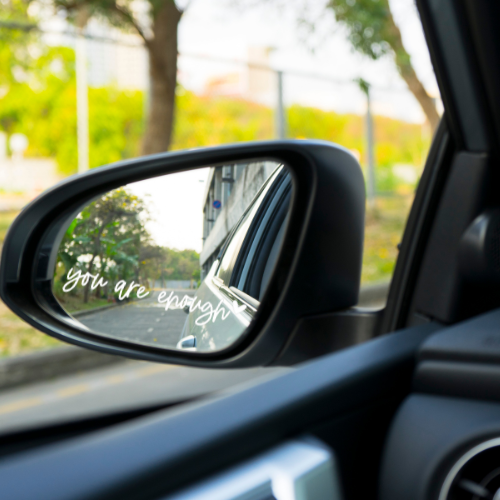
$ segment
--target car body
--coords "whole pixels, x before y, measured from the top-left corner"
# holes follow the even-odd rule
[[[198,351],[215,351],[225,348],[236,341],[254,318],[279,252],[286,225],[286,217],[291,194],[291,178],[281,164],[271,175],[230,233],[210,271],[200,285],[192,301],[186,309],[188,316],[178,346],[186,345]],[[206,312],[201,308],[208,303],[212,305]],[[194,346],[185,337],[193,339]]]

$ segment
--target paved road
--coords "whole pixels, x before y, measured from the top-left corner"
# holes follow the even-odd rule
[[[129,361],[119,364],[21,388],[0,392],[0,433],[95,415],[99,415],[125,409],[130,409],[176,401],[218,391],[265,376],[273,376],[287,370],[283,368],[261,368],[234,370],[219,370],[200,369],[133,361]]]
[[[150,296],[142,300],[89,314],[76,319],[95,332],[101,332],[110,336],[126,340],[135,341],[172,348],[175,347],[180,338],[187,315],[182,309],[165,310],[165,305],[158,303],[159,291],[154,291]],[[195,291],[173,290],[174,294],[182,298],[184,295],[193,296]],[[172,290],[167,290],[168,294]]]

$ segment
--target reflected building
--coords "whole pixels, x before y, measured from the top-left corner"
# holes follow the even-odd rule
[[[276,168],[278,164],[270,161],[247,164],[239,164],[224,166],[212,167],[207,180],[203,200],[203,246],[200,256],[200,262],[203,280],[213,263],[217,258],[228,236],[265,182]]]

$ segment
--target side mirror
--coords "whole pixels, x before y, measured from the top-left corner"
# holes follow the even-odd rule
[[[345,310],[357,304],[362,260],[365,198],[363,177],[357,161],[348,151],[332,144],[318,141],[282,141],[238,145],[156,155],[103,167],[62,182],[29,204],[13,223],[4,244],[0,273],[0,294],[5,303],[24,320],[49,335],[80,346],[139,359],[207,367],[241,367],[268,364],[299,359],[289,353],[304,340],[299,326],[309,319]]]
[[[195,336],[193,335],[189,335],[184,337],[178,342],[177,347],[179,349],[196,349],[197,344],[197,340]]]

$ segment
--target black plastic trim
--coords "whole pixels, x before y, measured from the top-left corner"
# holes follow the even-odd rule
[[[365,342],[377,336],[384,310],[371,309],[358,307],[354,307],[344,311],[328,314],[307,317],[300,320],[293,332],[275,364],[286,366],[290,366],[303,361],[314,358]]]
[[[489,155],[461,152],[454,156],[432,225],[416,282],[413,296],[409,309],[407,325],[411,325],[412,314],[418,313],[449,325],[493,308],[492,295],[478,289],[472,290],[465,281],[461,272],[459,260],[461,238],[469,225],[484,208],[488,201],[488,191],[492,188],[491,165]]]
[[[485,102],[482,98],[481,86],[478,76],[478,66],[473,52],[466,19],[460,2],[453,0],[416,0],[434,68],[439,85],[447,116],[453,136],[460,149],[476,152],[484,152],[489,150],[491,139],[486,122]]]
[[[240,367],[270,364],[281,350],[297,321],[303,316],[345,309],[356,304],[359,290],[364,232],[364,182],[361,170],[353,155],[341,147],[323,141],[276,141],[264,143],[252,143],[155,155],[100,168],[67,180],[49,190],[25,208],[12,225],[4,243],[0,273],[0,294],[5,303],[19,316],[36,328],[59,339],[81,346],[113,354],[152,361],[211,367]],[[281,253],[257,314],[246,335],[227,349],[214,353],[196,353],[168,350],[99,336],[68,320],[52,296],[48,272],[44,270],[50,261],[49,255],[61,227],[79,207],[102,193],[128,183],[161,175],[215,164],[270,159],[286,165],[292,175],[293,187],[290,215]]]
[[[449,133],[446,119],[443,118],[436,133],[427,159],[425,168],[419,183],[403,236],[399,254],[391,284],[384,314],[382,319],[379,333],[383,334],[406,326],[410,306],[414,290],[419,274],[424,253],[442,192],[453,156],[454,150],[454,145]]]
[[[385,500],[437,500],[447,474],[463,454],[478,444],[500,435],[500,404],[447,397],[414,394],[407,399],[399,410],[390,429],[382,462],[379,494],[378,498]]]
[[[186,403],[190,400],[180,400],[173,402],[124,410],[93,416],[75,419],[68,421],[31,428],[0,433],[0,458],[9,457],[17,453],[29,451],[73,438],[81,436],[132,420],[167,408]]]
[[[419,361],[414,378],[414,389],[419,392],[467,398],[500,401],[500,308],[439,332],[428,339],[421,347],[418,357]]]
[[[424,361],[418,365],[415,375],[414,388],[416,392],[438,395],[458,397],[488,401],[500,401],[500,365],[494,364],[457,362],[453,361]]]
[[[450,327],[429,339],[421,348],[419,355],[419,361],[436,360],[481,363],[500,363],[500,308]]]
[[[12,458],[0,463],[0,485],[10,498],[38,498],[40,493],[52,500],[102,499],[147,500],[160,497],[224,469],[265,450],[293,436],[301,435],[313,426],[328,422],[389,398],[402,400],[410,391],[416,351],[421,343],[440,327],[431,324],[388,335],[306,364],[290,372],[255,381],[251,386],[236,388],[225,395],[164,411],[90,435]],[[340,437],[345,435],[344,426],[340,424],[336,431]]]

